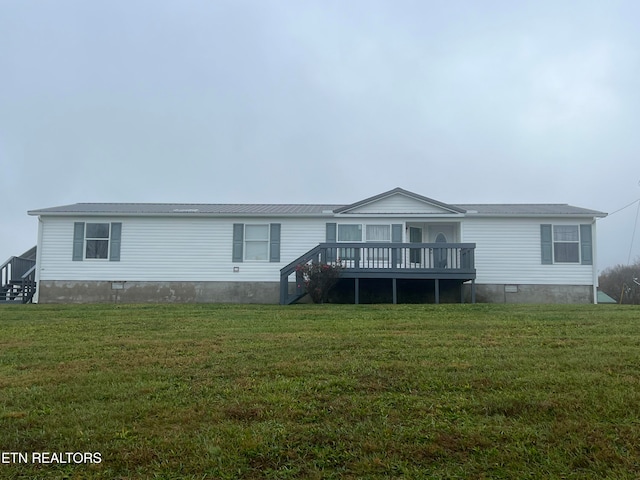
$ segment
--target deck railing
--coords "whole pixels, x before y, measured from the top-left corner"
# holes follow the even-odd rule
[[[281,269],[281,278],[280,299],[282,304],[290,303],[304,294],[304,285],[296,267],[302,264],[310,263],[333,264],[339,262],[342,267],[341,277],[348,278],[411,278],[472,280],[476,277],[475,264],[475,243],[373,243],[341,242],[339,243],[322,243]],[[291,292],[289,276],[295,274],[295,288]]]
[[[22,257],[11,257],[5,263],[0,266],[0,301],[15,301],[19,299],[23,303],[27,303],[31,301],[35,293],[36,284],[35,283],[35,260],[20,258]]]

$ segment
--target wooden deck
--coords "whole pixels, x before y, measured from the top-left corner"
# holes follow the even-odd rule
[[[307,263],[316,263],[342,266],[340,278],[353,278],[355,283],[355,303],[359,303],[359,280],[371,278],[390,279],[392,283],[393,295],[393,304],[397,301],[396,279],[426,279],[435,281],[435,300],[439,304],[439,280],[457,280],[462,284],[471,280],[471,301],[475,304],[475,244],[469,243],[341,243],[322,243],[292,262],[281,270],[280,304],[291,304],[305,294],[304,282],[295,268]],[[291,288],[291,280],[294,288]]]

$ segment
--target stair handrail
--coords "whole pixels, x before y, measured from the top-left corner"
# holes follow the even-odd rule
[[[36,265],[34,264],[29,270],[22,275],[21,279],[25,279],[31,275],[35,270],[36,269]]]
[[[301,264],[306,263],[319,253],[324,248],[322,244],[320,244],[315,247],[291,262],[280,270],[282,276],[286,273],[287,276],[294,272],[297,266]]]
[[[11,280],[10,275],[9,268],[8,268],[16,257],[12,256],[0,266],[0,287],[4,287],[4,286],[8,285]],[[6,284],[5,281],[5,277],[6,279]]]
[[[293,273],[294,273],[299,265],[308,263],[311,260],[318,256],[325,247],[323,244],[319,244],[294,260],[280,270],[280,304],[288,304],[295,296],[290,298],[288,291],[288,277]]]
[[[4,268],[10,264],[13,260],[13,259],[17,258],[16,256],[12,256],[0,266],[0,270]]]

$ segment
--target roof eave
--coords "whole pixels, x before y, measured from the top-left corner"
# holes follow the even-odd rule
[[[605,218],[608,214],[600,212],[596,213],[538,213],[479,213],[467,212],[465,217],[472,218],[480,217],[521,218],[538,218],[561,217],[597,218]]]
[[[178,212],[174,213],[170,212],[57,212],[27,211],[28,215],[46,217],[158,217],[181,218],[191,217],[208,218],[231,217],[291,217],[306,218],[310,217],[317,218],[334,218],[333,212],[324,213],[231,213],[214,213]]]

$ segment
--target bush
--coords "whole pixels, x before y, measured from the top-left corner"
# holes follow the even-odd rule
[[[329,292],[335,285],[338,282],[342,268],[340,263],[329,264],[313,263],[307,263],[296,266],[296,271],[301,273],[303,277],[306,290],[314,303],[326,303]]]

